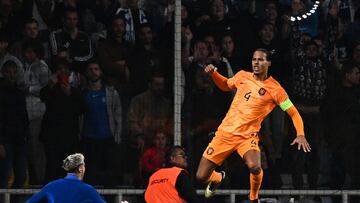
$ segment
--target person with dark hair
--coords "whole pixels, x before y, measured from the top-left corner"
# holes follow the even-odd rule
[[[155,72],[149,77],[148,86],[147,90],[137,95],[130,101],[129,110],[127,116],[127,128],[129,131],[129,135],[131,140],[136,143],[138,149],[143,149],[144,145],[151,143],[151,135],[155,133],[159,129],[164,129],[167,134],[166,127],[170,123],[172,112],[171,102],[164,95],[165,91],[165,75],[161,72]]]
[[[128,84],[130,75],[129,76],[129,72],[128,61],[130,52],[132,52],[132,47],[129,43],[124,40],[125,28],[126,23],[125,19],[121,16],[115,16],[112,22],[110,30],[106,40],[99,41],[97,49],[97,57],[102,68],[103,66],[104,75],[109,83],[114,86],[118,90],[123,90],[126,85]]]
[[[26,97],[27,108],[30,125],[29,123],[30,129],[29,156],[29,170],[30,184],[35,185],[42,184],[43,182],[45,171],[45,156],[43,146],[39,141],[39,137],[41,128],[41,123],[43,115],[45,111],[45,104],[41,101],[40,96],[40,90],[47,85],[51,73],[46,62],[42,58],[43,49],[40,43],[32,40],[27,40],[22,46],[24,52],[25,66],[24,78]]]
[[[205,67],[205,72],[209,74],[215,83],[221,90],[226,91],[237,90],[229,110],[219,127],[213,139],[204,152],[197,171],[196,178],[200,181],[208,184],[205,193],[205,197],[210,197],[214,195],[215,190],[225,178],[225,171],[218,172],[214,171],[216,167],[221,165],[226,158],[235,150],[243,159],[250,171],[250,191],[249,198],[251,202],[259,202],[258,195],[262,181],[263,173],[261,166],[261,158],[259,144],[259,132],[261,123],[266,116],[272,111],[275,106],[279,105],[283,111],[286,111],[291,118],[298,134],[291,144],[292,145],[298,144],[298,150],[302,149],[305,152],[310,152],[311,148],[304,135],[304,128],[302,119],[296,108],[290,100],[286,92],[276,80],[269,76],[268,71],[271,64],[271,56],[269,51],[260,47],[253,52],[252,63],[253,72],[240,71],[230,79],[223,76],[217,72],[217,68],[211,64]]]
[[[63,28],[53,31],[50,35],[50,42],[52,53],[56,57],[59,53],[59,49],[62,47],[66,48],[69,52],[70,58],[76,67],[77,71],[81,72],[83,67],[87,64],[85,63],[90,60],[93,56],[93,48],[90,40],[87,34],[79,30],[78,23],[79,19],[79,15],[76,9],[68,9],[64,12],[63,19]]]
[[[133,51],[130,56],[130,83],[132,96],[139,94],[147,89],[147,80],[151,75],[152,72],[157,72],[161,71],[164,72],[166,79],[170,79],[171,72],[172,62],[172,57],[167,49],[165,49],[156,42],[155,34],[152,27],[150,23],[142,23],[139,27],[137,34],[137,40]]]
[[[22,67],[17,66],[16,62],[9,60],[3,66],[1,70],[4,76],[4,80],[0,83],[0,188],[3,189],[7,188],[12,169],[14,172],[14,182],[11,188],[22,188],[24,185],[26,180],[27,166],[27,148],[29,137],[29,122],[26,109],[25,94],[22,88],[17,83],[17,72]]]
[[[360,133],[360,91],[359,87],[360,81],[360,67],[353,61],[349,60],[343,64],[339,79],[333,87],[329,88],[321,106],[321,114],[325,127],[324,126],[325,131],[324,136],[330,150],[330,175],[331,173],[330,185],[331,189],[335,189],[339,190],[344,189],[354,189],[360,187],[360,165],[358,161],[354,161],[353,157],[357,157],[360,156],[360,145],[357,140]],[[350,188],[345,186],[345,181],[347,174],[349,177]],[[359,202],[358,196],[357,198],[352,199],[348,202]],[[340,202],[340,199],[334,197],[333,202]]]
[[[187,156],[185,150],[180,146],[174,146],[168,150],[166,154],[166,160],[165,167],[158,170],[150,177],[149,182],[147,188],[145,192],[145,201],[149,203],[180,202],[195,203],[199,202],[195,189],[191,183],[191,179],[187,171],[188,164],[187,161]]]
[[[152,142],[153,142],[150,146],[146,147],[145,148],[143,154],[141,154],[140,163],[140,168],[143,181],[147,181],[152,174],[163,166],[165,162],[165,154],[166,152],[169,148],[169,139],[168,135],[161,130],[157,130],[153,135],[152,138]]]
[[[124,37],[125,41],[126,41],[133,44],[137,41],[137,37],[139,30],[141,24],[149,22],[148,18],[145,12],[142,8],[139,8],[139,0],[125,0],[121,6],[117,9],[116,14],[124,17],[126,25],[125,28],[125,32]]]
[[[103,73],[101,67],[97,61],[93,60],[88,62],[85,72],[85,74],[87,81],[87,86],[82,95],[84,118],[82,134],[82,144],[84,153],[88,158],[88,182],[92,184],[103,185],[107,188],[114,186],[116,182],[115,177],[119,171],[116,167],[122,153],[116,153],[117,146],[125,141],[122,132],[122,109],[120,96],[114,87],[103,84],[102,77]]]
[[[70,76],[69,63],[64,59],[56,61],[54,69],[54,73],[50,78],[48,83],[40,92],[40,100],[46,104],[46,110],[43,117],[41,127],[40,139],[44,145],[46,156],[46,174],[45,176],[46,182],[63,176],[63,171],[57,167],[65,155],[72,153],[78,149],[79,137],[79,123],[81,104],[82,102],[80,89],[70,86]]]
[[[3,78],[3,75],[1,70],[5,62],[9,61],[10,60],[16,63],[17,67],[18,67],[17,72],[17,84],[22,85],[24,81],[24,70],[22,62],[16,57],[14,55],[10,54],[8,50],[9,46],[9,40],[7,36],[6,35],[5,31],[0,29],[0,79]]]
[[[18,58],[23,61],[24,61],[23,50],[23,43],[28,40],[38,41],[42,47],[43,50],[44,60],[48,62],[50,61],[50,54],[51,56],[50,49],[48,39],[48,34],[46,31],[46,36],[45,38],[45,33],[41,33],[39,30],[39,25],[37,21],[33,18],[30,18],[25,20],[23,27],[23,34],[22,38],[15,42],[14,43],[11,47],[10,52],[11,53]]]
[[[68,156],[63,162],[62,168],[67,172],[67,176],[64,178],[58,179],[49,183],[38,193],[32,196],[26,203],[35,203],[46,202],[50,203],[55,202],[85,202],[102,203],[106,203],[99,194],[92,186],[82,182],[85,174],[85,164],[84,157],[81,153],[76,153]]]

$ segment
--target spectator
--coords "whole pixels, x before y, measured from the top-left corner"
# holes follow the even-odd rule
[[[163,71],[165,75],[166,79],[171,79],[170,74],[171,76],[172,71],[170,67],[172,66],[171,61],[172,57],[169,52],[164,51],[156,42],[153,30],[149,23],[145,23],[140,25],[137,42],[133,53],[131,59],[131,65],[130,70],[132,93],[134,96],[146,90],[147,88],[147,80],[153,72],[158,72]]]
[[[21,16],[18,7],[16,7],[15,2],[11,0],[0,0],[0,30],[4,30],[5,34],[5,36],[9,39],[9,43],[13,42],[20,37],[19,33],[21,33],[21,30],[18,25],[22,22]]]
[[[233,21],[226,16],[224,0],[211,0],[208,5],[208,9],[206,13],[196,19],[195,23],[196,27],[194,33],[198,34],[198,37],[202,38],[205,34],[210,33],[212,33],[215,37],[219,37],[220,36],[225,32],[235,32],[235,26]]]
[[[128,83],[130,75],[128,65],[128,59],[132,48],[130,44],[124,40],[125,28],[125,19],[120,16],[116,16],[113,20],[108,35],[107,39],[99,42],[97,52],[97,56],[102,68],[103,66],[104,75],[108,80],[108,82],[114,86],[117,90],[122,92]]]
[[[199,202],[196,192],[195,188],[191,185],[191,180],[187,171],[187,156],[183,148],[179,146],[173,146],[166,154],[166,167],[159,170],[152,175],[149,180],[149,183],[145,192],[145,199],[147,203],[179,202],[185,202],[194,203]]]
[[[15,42],[12,46],[10,50],[11,53],[15,56],[23,61],[24,61],[23,56],[22,44],[26,41],[28,40],[32,40],[40,42],[43,47],[44,53],[44,59],[46,62],[50,62],[50,56],[51,56],[49,44],[48,40],[48,36],[44,37],[39,31],[39,27],[38,22],[34,19],[32,18],[25,21],[23,29],[23,37],[22,39]]]
[[[124,37],[125,41],[129,42],[129,43],[133,44],[137,41],[137,37],[139,32],[140,25],[144,23],[148,23],[147,15],[145,13],[141,8],[139,8],[138,0],[125,0],[124,5],[120,5],[122,6],[116,10],[116,15],[120,15],[124,17],[126,21],[125,31],[125,35]]]
[[[350,189],[360,188],[360,167],[359,162],[353,160],[352,157],[360,156],[360,145],[357,139],[360,132],[360,105],[359,101],[360,97],[359,91],[360,75],[360,68],[352,61],[347,61],[342,68],[340,77],[336,84],[333,88],[328,90],[327,94],[321,107],[322,116],[326,125],[324,136],[329,146],[331,155],[330,170],[331,174],[330,185],[331,189],[349,189],[346,187],[345,180],[346,176],[349,175],[350,185]],[[340,134],[342,139],[338,139]],[[338,201],[341,199],[334,198]],[[359,202],[354,200],[352,202]]]
[[[61,21],[61,17],[60,19],[55,19],[53,18],[55,6],[55,0],[37,1],[39,0],[28,0],[22,2],[22,12],[25,19],[35,19],[38,23],[38,28],[39,32],[47,36],[48,36],[49,32],[49,30],[54,27],[52,27],[53,21],[57,21],[55,22]]]
[[[74,64],[72,65],[76,66],[75,70],[82,73],[82,69],[85,65],[87,61],[93,57],[93,49],[90,40],[87,35],[87,34],[79,30],[78,25],[78,14],[76,10],[69,9],[65,11],[63,22],[63,28],[55,31],[51,32],[50,37],[50,43],[53,56],[57,56],[59,52],[59,49],[64,48],[68,50],[70,58]]]
[[[161,33],[164,29],[165,25],[166,24],[170,22],[173,25],[175,6],[175,1],[173,0],[164,0],[162,1],[146,1],[144,2],[144,6],[143,8],[147,15],[150,20],[151,18],[151,25],[154,29],[154,31],[157,35]],[[181,12],[182,16],[185,14],[186,15],[184,12]],[[183,20],[182,18],[182,22],[184,22]]]
[[[94,4],[92,11],[93,10],[97,23],[100,23],[104,25],[108,30],[112,28],[113,19],[115,15],[116,11],[119,6],[119,1],[117,0],[103,0],[101,1],[95,1]]]
[[[322,101],[325,94],[327,81],[327,74],[324,63],[323,58],[321,58],[318,45],[312,39],[309,41],[299,40],[300,33],[296,31],[292,36],[291,52],[293,55],[292,67],[293,71],[292,78],[292,89],[291,93],[295,104],[298,108],[304,121],[305,129],[305,134],[308,135],[309,142],[312,147],[312,153],[306,156],[298,151],[291,152],[293,161],[292,168],[293,184],[295,188],[299,189],[304,187],[303,174],[307,165],[312,165],[307,172],[309,188],[314,189],[318,187],[319,168],[320,166],[319,147],[323,138],[323,132],[320,114],[320,104]],[[298,29],[296,23],[292,29],[293,31]]]
[[[26,152],[29,136],[29,122],[26,107],[25,94],[22,89],[17,84],[17,72],[19,68],[14,61],[9,60],[3,65],[2,72],[4,76],[4,79],[0,85],[0,188],[7,189],[9,179],[13,169],[15,178],[12,188],[22,188],[25,184],[27,173],[27,150]]]
[[[49,183],[38,193],[32,196],[26,203],[55,202],[84,202],[105,203],[97,191],[91,186],[83,182],[82,181],[84,177],[85,173],[85,167],[84,156],[79,153],[69,155],[65,160],[64,158],[62,168],[69,174],[64,178],[58,179]]]
[[[171,120],[172,108],[169,100],[164,96],[165,84],[165,78],[163,74],[158,72],[154,72],[150,77],[148,85],[148,89],[142,93],[136,96],[131,100],[128,114],[127,121],[129,132],[130,137],[132,140],[137,142],[137,147],[142,150],[145,144],[151,143],[150,139],[151,135],[155,133],[157,129],[164,129],[168,125]]]
[[[23,44],[22,48],[24,52],[25,66],[25,71],[24,75],[26,96],[26,100],[27,108],[30,124],[30,135],[29,158],[29,164],[30,184],[37,185],[43,183],[45,171],[45,157],[43,145],[39,142],[39,138],[41,127],[41,123],[43,115],[45,111],[45,104],[41,102],[40,95],[40,90],[47,85],[49,78],[51,74],[46,63],[42,59],[43,54],[43,50],[41,44],[35,41],[27,41]]]
[[[84,153],[88,158],[88,181],[93,184],[102,185],[106,187],[113,187],[117,180],[115,179],[118,168],[113,166],[119,166],[118,162],[120,158],[116,153],[117,145],[123,142],[122,131],[122,109],[119,95],[116,90],[112,87],[104,85],[102,81],[102,70],[98,62],[94,61],[90,61],[87,66],[85,74],[87,79],[88,84],[83,94],[84,122],[82,136],[82,142]]]
[[[165,162],[165,154],[168,149],[169,144],[169,140],[168,135],[167,135],[163,132],[160,130],[156,132],[152,138],[153,144],[148,147],[145,149],[140,160],[142,162],[140,163],[142,176],[145,181],[148,181],[149,177],[155,172],[163,166]]]
[[[242,66],[242,62],[241,58],[237,52],[237,50],[236,43],[232,34],[230,33],[225,33],[221,38],[221,49],[220,47],[221,56],[225,58],[229,63],[231,67],[234,74],[235,74],[240,70]]]
[[[79,88],[71,87],[69,81],[70,76],[69,65],[66,60],[58,61],[55,64],[54,73],[45,87],[41,89],[40,94],[41,101],[45,103],[46,109],[44,116],[42,120],[40,139],[44,145],[46,157],[46,182],[63,176],[63,171],[59,169],[58,165],[61,163],[63,157],[68,154],[78,151],[79,135],[79,123],[81,104],[81,96]]]
[[[20,86],[21,85],[24,83],[24,71],[23,66],[20,60],[16,57],[12,55],[8,52],[9,41],[4,32],[0,30],[0,70],[2,70],[4,63],[5,63],[10,60],[16,63],[17,67],[18,67],[17,72],[17,82]],[[2,71],[0,71],[0,79],[3,78]]]
[[[207,64],[212,63],[216,64],[220,70],[217,70],[224,75],[230,77],[234,74],[230,65],[226,58],[225,58],[220,55],[220,51],[218,45],[216,44],[214,36],[209,34],[202,40],[195,41],[193,54],[188,59],[190,63],[185,72],[186,88],[186,92],[191,91],[195,85],[195,80],[196,72],[203,71],[203,69]]]

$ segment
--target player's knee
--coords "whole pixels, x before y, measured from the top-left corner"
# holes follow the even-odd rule
[[[260,173],[262,169],[261,168],[261,164],[256,162],[247,162],[247,165],[251,173],[255,174],[259,174]]]

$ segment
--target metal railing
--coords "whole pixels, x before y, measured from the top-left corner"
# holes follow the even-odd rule
[[[294,195],[305,196],[342,196],[342,203],[348,203],[349,200],[349,196],[360,196],[360,190],[294,190],[286,189],[284,190],[261,190],[260,195],[264,196],[268,195],[275,196],[290,196]],[[120,203],[125,200],[123,195],[143,195],[145,189],[97,189],[98,192],[103,195],[115,195],[116,197],[117,203]],[[0,189],[0,194],[4,194],[5,199],[5,203],[10,203],[10,195],[30,195],[38,192],[40,189]],[[229,196],[230,200],[229,203],[235,203],[236,197],[238,195],[245,195],[249,194],[249,190],[244,190],[224,189],[222,190],[217,190],[215,195]],[[196,190],[199,195],[204,195],[204,190]]]

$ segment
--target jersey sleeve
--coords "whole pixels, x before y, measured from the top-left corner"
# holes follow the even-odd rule
[[[281,87],[279,87],[275,92],[274,97],[275,103],[280,106],[283,111],[285,111],[291,107],[293,105],[288,96],[288,95],[285,90]]]
[[[240,71],[237,73],[232,77],[227,80],[227,84],[230,89],[235,89],[236,87],[236,82],[240,79],[242,74],[243,74],[243,71]]]

